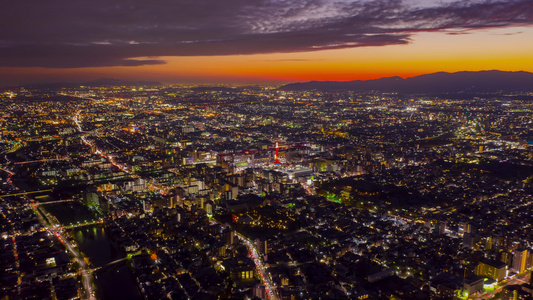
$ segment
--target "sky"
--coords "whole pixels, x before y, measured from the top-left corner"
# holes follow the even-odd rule
[[[128,80],[153,80],[170,83],[257,83],[320,80],[362,80],[393,76],[408,77],[442,71],[446,72],[492,70],[533,72],[533,0],[475,0],[469,1],[429,0],[58,0],[23,0],[3,3],[0,15],[0,86],[54,82],[77,82],[102,78],[116,78]]]

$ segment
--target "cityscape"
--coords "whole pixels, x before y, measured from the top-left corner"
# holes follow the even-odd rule
[[[57,1],[24,0],[4,2],[0,11],[0,259],[0,300],[337,300],[533,300],[533,0],[194,0],[127,0]]]
[[[5,90],[2,95],[1,217],[2,221],[2,291],[6,299],[453,299],[490,299],[496,295],[502,299],[531,297],[533,176],[531,93],[462,100],[422,96],[407,98],[389,93],[289,91],[273,87],[239,87],[104,85],[49,90],[42,88]]]

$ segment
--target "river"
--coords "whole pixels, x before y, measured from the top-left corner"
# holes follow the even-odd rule
[[[121,300],[132,300],[143,299],[139,291],[134,277],[132,273],[125,262],[119,262],[119,263],[104,267],[94,273],[98,299]],[[111,262],[126,256],[119,248],[118,246],[106,233],[103,226],[87,226],[70,231],[77,243],[80,251],[84,253],[88,258],[94,267],[101,267]]]

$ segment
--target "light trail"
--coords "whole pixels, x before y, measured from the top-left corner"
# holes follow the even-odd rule
[[[32,209],[42,225],[49,233],[55,235],[66,247],[73,255],[75,260],[77,261],[80,266],[80,272],[82,276],[82,281],[85,292],[85,297],[81,297],[91,300],[96,300],[95,292],[92,286],[92,273],[87,264],[81,255],[63,235],[60,230],[56,230],[53,228],[62,228],[62,226],[56,223],[53,223],[54,218],[48,217],[51,226],[47,226],[47,222],[45,221],[43,217],[37,210],[37,205],[31,205]]]
[[[257,271],[262,283],[266,287],[267,295],[269,300],[275,300],[279,299],[275,291],[275,287],[273,283],[272,284],[272,279],[270,274],[263,264],[257,250],[250,240],[238,233],[236,233],[237,237],[242,240],[245,245],[248,249],[250,256],[253,260],[255,264]]]
[[[84,132],[81,127],[81,122],[79,121],[79,117],[82,110],[80,108],[76,114],[73,119],[78,128],[79,132]]]
[[[4,171],[10,175],[11,176],[15,175],[14,174],[14,173],[6,169],[2,168],[0,168],[0,170]]]

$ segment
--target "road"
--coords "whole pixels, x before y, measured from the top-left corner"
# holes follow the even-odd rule
[[[274,284],[273,284],[271,276],[267,269],[264,266],[262,262],[259,254],[253,243],[242,235],[236,232],[237,237],[245,244],[249,251],[249,255],[253,260],[255,264],[257,272],[260,278],[262,283],[266,287],[267,295],[269,300],[275,300],[279,299],[276,292]]]
[[[53,218],[48,218],[50,225],[46,222],[41,214],[37,210],[37,205],[33,204],[35,205],[31,205],[32,209],[42,225],[49,233],[55,235],[65,246],[72,255],[80,267],[80,273],[82,277],[82,281],[85,294],[82,299],[96,300],[95,293],[93,286],[93,280],[92,273],[86,262],[81,255],[79,251],[75,248],[71,244],[61,231],[62,229],[57,230],[54,228],[59,228],[63,227],[60,224],[54,223]]]
[[[515,277],[509,280],[504,284],[498,287],[492,291],[485,293],[480,294],[482,295],[477,295],[474,297],[468,299],[483,300],[492,299],[494,298],[496,294],[500,293],[506,285],[519,285],[527,283],[529,283],[531,274],[531,272],[527,272],[527,273],[515,276]]]
[[[255,264],[257,272],[260,278],[263,285],[265,286],[268,297],[269,300],[275,300],[279,299],[276,292],[274,284],[272,283],[272,279],[270,274],[264,266],[262,262],[259,254],[253,243],[243,236],[237,233],[238,238],[245,244],[248,249],[250,257],[252,258]],[[98,154],[105,158],[114,165],[126,173],[131,175],[131,173],[126,167],[121,165],[114,160],[114,158],[108,155],[104,155],[99,149],[95,149],[95,154]],[[87,133],[82,130],[81,126],[81,122],[79,121],[80,109],[74,118],[74,121],[78,127],[78,131],[81,133]],[[87,140],[87,135],[82,135],[82,141],[89,146],[94,146],[91,142]]]

